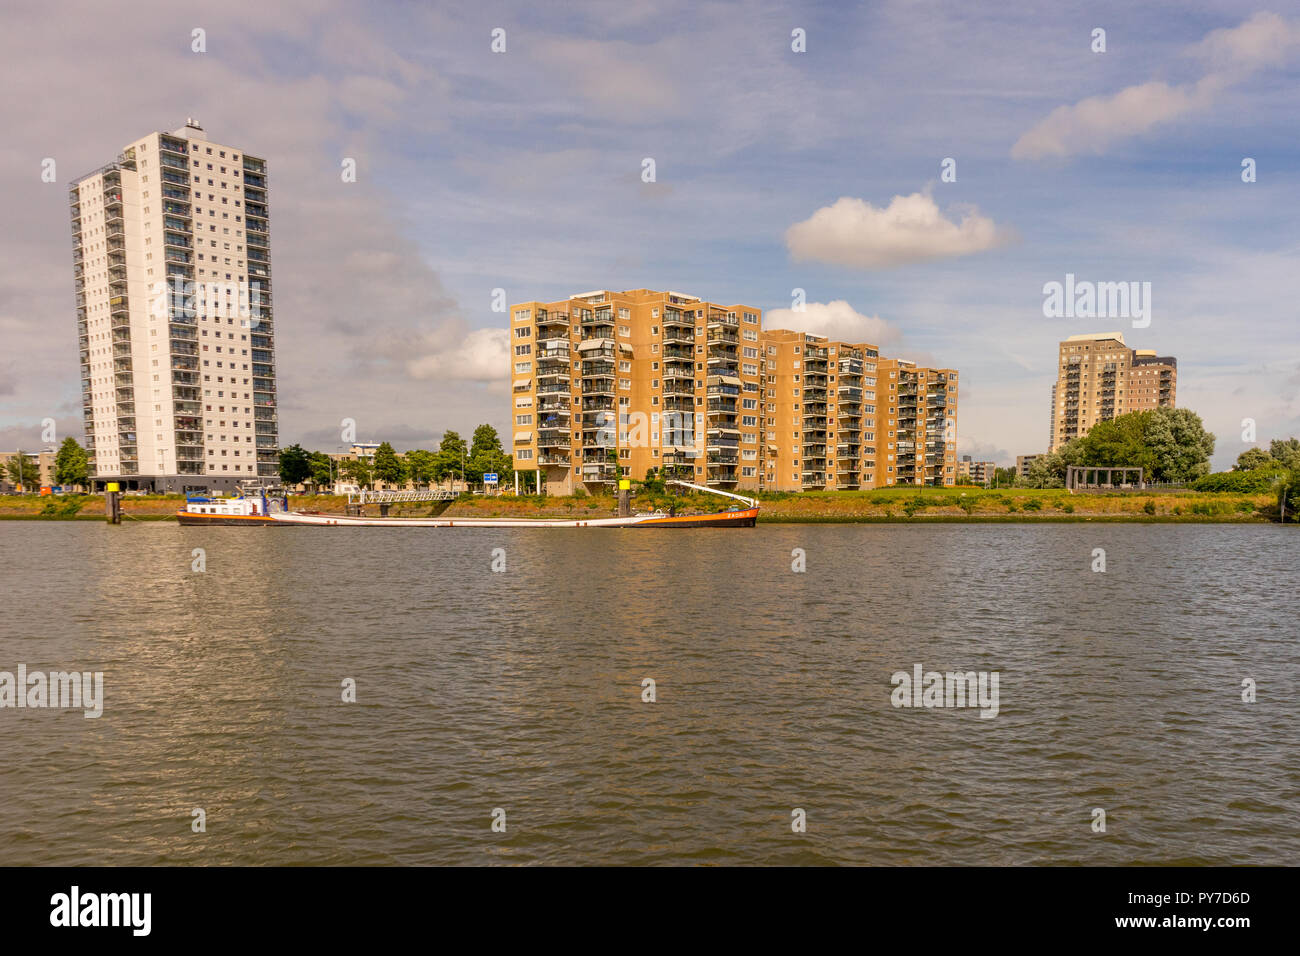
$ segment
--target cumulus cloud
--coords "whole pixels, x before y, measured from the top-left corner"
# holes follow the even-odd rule
[[[886,208],[878,208],[860,198],[842,197],[832,205],[817,210],[809,219],[792,225],[785,233],[786,244],[795,261],[818,261],[836,265],[867,269],[886,268],[910,263],[969,255],[1004,245],[1013,238],[1011,233],[970,206],[957,222],[946,218],[929,194],[915,193],[908,196],[895,196]]]
[[[882,346],[897,342],[902,336],[897,329],[879,316],[868,316],[858,312],[846,300],[835,300],[827,303],[806,303],[803,311],[788,309],[769,310],[764,317],[764,324],[767,328],[791,330],[821,335],[833,340]]]
[[[1237,27],[1214,30],[1189,51],[1208,65],[1205,73],[1194,83],[1175,85],[1155,80],[1127,87],[1114,94],[1089,97],[1072,105],[1059,106],[1018,138],[1010,151],[1014,159],[1037,159],[1103,152],[1117,141],[1143,134],[1154,127],[1209,108],[1220,92],[1260,69],[1283,64],[1300,48],[1300,24],[1293,24],[1272,13],[1259,13]]]
[[[507,378],[510,365],[509,332],[499,328],[483,328],[470,331],[449,347],[438,341],[428,342],[434,351],[409,359],[406,365],[407,373],[414,379],[452,379],[466,381],[490,382]]]

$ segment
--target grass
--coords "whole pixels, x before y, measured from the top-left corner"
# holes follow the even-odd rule
[[[1061,489],[987,489],[962,485],[954,488],[893,488],[844,491],[758,493],[761,522],[851,523],[855,522],[1018,521],[1255,522],[1269,521],[1276,507],[1272,494],[1178,491],[1145,493],[1093,492],[1070,494]],[[613,494],[550,496],[504,494],[500,496],[468,495],[452,503],[408,503],[390,508],[390,515],[426,515],[514,517],[563,517],[614,514],[618,505]],[[26,496],[0,496],[0,519],[77,520],[104,520],[103,496],[60,496],[55,499]],[[729,500],[694,492],[688,495],[642,494],[633,497],[633,510],[717,511]],[[165,519],[184,506],[183,495],[126,496],[122,498],[125,519]],[[347,500],[343,496],[293,496],[291,508],[341,513]],[[377,506],[367,505],[367,513],[378,514]]]

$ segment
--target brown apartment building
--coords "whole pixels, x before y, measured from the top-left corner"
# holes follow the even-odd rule
[[[955,484],[957,372],[951,369],[920,368],[907,360],[881,358],[876,345],[828,340],[822,336],[786,330],[766,330],[761,333],[763,345],[763,489],[778,491],[873,488],[898,484],[947,485]]]
[[[1159,356],[1154,350],[1134,350],[1127,346],[1121,332],[1072,335],[1059,344],[1058,378],[1052,389],[1052,418],[1049,452],[1075,437],[1083,436],[1097,423],[1132,412],[1176,406],[1177,359],[1170,356]]]
[[[580,487],[590,490],[624,476],[642,478],[651,469],[726,490],[759,487],[758,417],[761,310],[745,305],[719,305],[688,294],[640,289],[621,292],[597,290],[556,302],[524,302],[511,307],[512,410],[514,467],[549,493],[567,494]]]
[[[524,475],[523,486],[558,494],[597,487],[625,476],[641,478],[650,470],[723,489],[809,490],[866,488],[902,484],[954,484],[957,371],[919,367],[901,359],[880,359],[875,345],[834,341],[802,332],[762,329],[760,309],[743,305],[718,305],[687,294],[640,289],[621,292],[598,290],[555,302],[525,302],[511,306],[512,418],[515,469]]]

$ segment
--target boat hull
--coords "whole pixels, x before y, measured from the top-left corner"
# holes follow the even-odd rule
[[[418,518],[386,517],[371,517],[303,512],[276,513],[269,519],[278,524],[289,525],[342,527],[350,526],[367,527],[514,528],[579,528],[592,527],[615,528],[718,528],[753,527],[756,523],[758,508],[710,514],[670,516],[661,514],[583,519],[529,518],[424,517]]]
[[[281,523],[277,521],[273,517],[260,515],[228,515],[195,513],[182,511],[176,513],[179,524],[186,526],[258,526],[262,527],[277,526]]]
[[[759,509],[754,508],[742,511],[705,515],[676,516],[659,518],[655,517],[629,525],[634,528],[693,528],[708,527],[715,528],[738,527],[755,527]]]

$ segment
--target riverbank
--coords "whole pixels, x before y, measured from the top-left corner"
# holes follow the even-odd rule
[[[1061,490],[1062,489],[900,488],[829,492],[759,494],[761,523],[874,523],[1094,521],[1260,523],[1275,519],[1277,502],[1270,494],[1204,493],[1190,491],[1069,493]],[[600,517],[617,511],[613,495],[549,496],[503,496],[467,496],[450,504],[410,503],[391,507],[391,516],[409,516],[439,513],[452,517]],[[105,520],[103,496],[0,496],[0,519]],[[182,495],[125,496],[122,500],[124,520],[168,520],[185,505]],[[701,494],[679,496],[640,494],[633,499],[633,510],[650,511],[676,506],[678,512],[717,511],[723,499]],[[348,499],[343,496],[292,496],[291,508],[343,514]],[[367,512],[378,514],[378,506],[367,505]]]

